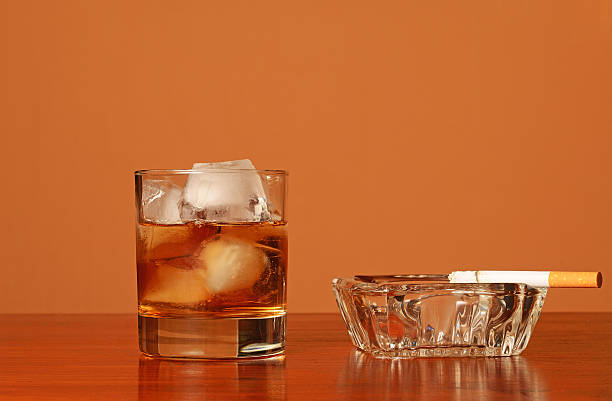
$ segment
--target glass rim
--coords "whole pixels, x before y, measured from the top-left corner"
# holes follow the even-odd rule
[[[249,169],[227,168],[208,168],[204,169],[200,169],[196,170],[192,169],[150,169],[134,170],[134,176],[161,176],[184,175],[209,173],[239,173],[254,172],[260,174],[272,175],[287,176],[289,174],[287,170],[273,169]]]
[[[344,285],[350,285],[352,291],[369,292],[380,292],[395,291],[409,293],[431,290],[462,290],[475,291],[473,290],[495,291],[505,293],[523,292],[533,290],[539,293],[545,293],[548,288],[542,287],[533,287],[527,284],[518,282],[514,283],[452,283],[448,280],[441,279],[442,275],[430,274],[432,275],[425,274],[421,275],[403,275],[412,277],[405,277],[405,279],[383,280],[372,282],[364,281],[358,278],[360,276],[346,277],[337,277],[333,279],[332,286],[336,287]]]

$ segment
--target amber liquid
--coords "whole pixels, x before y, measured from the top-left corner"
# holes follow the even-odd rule
[[[149,223],[139,223],[137,231],[137,256],[139,315],[145,317],[185,317],[217,319],[222,318],[263,318],[284,316],[286,308],[287,241],[286,223],[249,223],[231,224],[190,222],[178,225],[164,225]]]

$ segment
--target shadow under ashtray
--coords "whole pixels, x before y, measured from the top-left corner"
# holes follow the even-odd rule
[[[504,399],[517,400],[527,399],[536,401],[547,400],[549,389],[545,379],[536,367],[531,366],[527,358],[519,356],[502,358],[427,358],[423,359],[377,358],[370,354],[355,349],[349,354],[344,369],[339,372],[337,382],[339,387],[362,397],[375,390],[371,395],[381,400],[393,398],[402,393],[434,397],[438,394],[452,394],[455,399],[487,400],[494,393],[504,394]]]
[[[249,395],[249,399],[286,400],[285,371],[285,356],[258,359],[217,361],[178,360],[150,358],[142,355],[139,360],[139,368],[138,373],[139,385],[138,390],[139,400],[166,399],[186,400],[217,399],[220,393],[230,398],[235,398],[239,395]]]

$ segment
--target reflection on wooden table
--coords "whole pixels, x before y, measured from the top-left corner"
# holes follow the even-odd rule
[[[367,392],[374,386],[379,389],[379,400],[391,399],[399,394],[413,394],[425,395],[445,389],[448,396],[456,399],[489,400],[493,394],[503,395],[504,399],[523,400],[528,394],[528,399],[536,401],[548,400],[546,393],[541,391],[547,388],[546,381],[537,368],[530,366],[528,359],[523,356],[490,358],[435,358],[413,359],[379,359],[358,350],[353,350],[348,354],[345,366],[338,375],[338,385],[343,388],[352,388],[354,392]]]
[[[197,361],[157,359],[141,356],[139,360],[138,375],[138,399],[144,401],[153,398],[170,398],[183,401],[207,399],[222,399],[227,396],[239,394],[249,394],[249,399],[286,400],[285,370],[286,365],[284,356],[260,359],[239,361]]]
[[[353,348],[339,314],[288,315],[287,356],[269,359],[215,362],[151,359],[143,357],[138,351],[136,315],[0,315],[0,354],[4,357],[0,375],[0,400],[181,400],[375,400],[416,399],[453,400],[608,400],[612,390],[612,313],[543,313],[527,349],[519,357],[477,358],[377,359]]]

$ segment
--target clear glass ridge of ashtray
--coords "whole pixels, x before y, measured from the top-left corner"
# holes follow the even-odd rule
[[[452,284],[436,275],[415,275],[394,279],[369,282],[351,278],[335,278],[332,285],[338,305],[352,341],[357,348],[381,357],[507,356],[520,354],[526,347],[539,316],[547,293],[547,288],[534,288],[522,283],[504,284]]]

